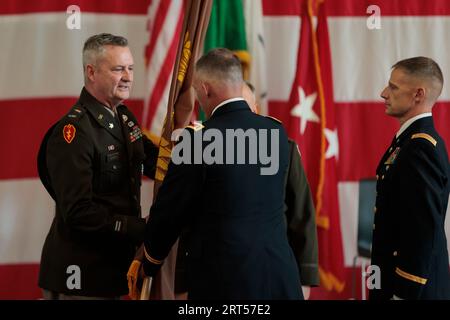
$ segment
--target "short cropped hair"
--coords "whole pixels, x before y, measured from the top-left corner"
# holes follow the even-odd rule
[[[233,52],[228,49],[224,48],[217,48],[210,51],[199,59],[196,64],[196,71],[204,75],[209,79],[213,78],[217,80],[222,81],[228,82],[234,84],[242,84],[243,79],[241,62],[237,56]]]
[[[87,64],[95,64],[96,60],[99,55],[103,54],[105,50],[103,46],[110,45],[116,46],[127,47],[128,45],[128,40],[122,36],[118,36],[107,33],[103,33],[95,35],[88,38],[84,44],[82,55],[83,66],[84,70]]]
[[[396,63],[391,67],[394,69],[400,69],[413,76],[424,79],[435,81],[439,83],[439,95],[441,92],[444,81],[443,74],[439,66],[433,59],[427,57],[419,56],[402,60]]]

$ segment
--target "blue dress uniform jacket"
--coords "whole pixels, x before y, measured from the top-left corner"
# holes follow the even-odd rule
[[[252,113],[245,101],[235,101],[220,107],[204,124],[204,128],[187,129],[191,140],[211,133],[211,129],[217,129],[225,140],[227,129],[268,129],[267,138],[260,137],[259,141],[263,144],[269,141],[269,150],[279,149],[279,169],[274,175],[261,175],[260,170],[263,166],[260,160],[255,164],[249,164],[248,157],[249,148],[257,146],[247,144],[245,149],[247,154],[246,164],[175,164],[171,162],[154,204],[151,209],[144,242],[146,258],[144,269],[147,275],[154,275],[178,237],[183,227],[189,224],[191,229],[187,263],[188,291],[189,299],[302,299],[301,286],[294,254],[288,243],[284,213],[284,182],[288,161],[288,145],[286,133],[279,122]],[[270,143],[270,133],[271,129],[278,130],[280,136]],[[225,160],[230,148],[217,149],[218,154],[223,153]],[[204,141],[200,151],[207,150],[208,143]],[[238,152],[234,148],[234,162]]]
[[[141,132],[133,114],[123,104],[117,107],[116,118],[84,88],[79,99],[72,109],[48,132],[41,146],[38,159],[40,177],[56,204],[56,212],[42,251],[39,279],[39,286],[48,290],[71,295],[112,297],[128,293],[126,274],[134,255],[136,246],[142,243],[145,229],[145,220],[141,218],[140,193],[142,172],[153,178],[158,150]],[[80,286],[68,285],[74,278],[68,281],[74,270],[71,266],[77,266],[80,271]]]
[[[285,179],[286,192],[285,197],[285,212],[288,240],[296,258],[302,285],[313,286],[319,286],[318,255],[318,242],[316,229],[315,210],[312,195],[305,171],[302,164],[299,150],[295,141],[289,139],[289,161],[288,170]],[[176,264],[175,279],[175,292],[180,293],[187,292],[186,267],[186,258],[188,255],[187,243],[189,242],[190,233],[189,228],[185,228],[182,232],[179,239]]]
[[[449,195],[449,163],[445,144],[434,128],[432,117],[426,117],[415,121],[394,141],[383,157],[377,169],[377,192],[374,222],[372,254],[372,265],[380,266],[381,276],[381,289],[370,290],[370,299],[390,299],[394,295],[404,299],[450,299],[450,284],[449,263],[444,223]]]

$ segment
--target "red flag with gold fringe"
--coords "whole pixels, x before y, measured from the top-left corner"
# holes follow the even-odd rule
[[[314,28],[313,21],[314,11],[312,0],[305,0],[302,12],[300,38],[297,63],[297,71],[290,97],[291,108],[288,129],[289,135],[297,142],[300,148],[304,165],[314,198],[319,246],[319,261],[320,287],[311,291],[311,299],[338,298],[345,286],[344,277],[344,266],[337,186],[337,178],[338,140],[335,122],[333,96],[331,61],[326,17],[325,12],[325,1],[317,1],[318,11],[317,33]]]

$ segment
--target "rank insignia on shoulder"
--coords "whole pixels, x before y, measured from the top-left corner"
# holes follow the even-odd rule
[[[389,165],[394,164],[395,161],[400,151],[400,147],[397,147],[391,154],[385,162],[384,164]]]
[[[186,127],[186,128],[190,128],[194,130],[194,131],[198,131],[204,128],[204,127],[205,126],[200,123],[196,122],[187,126]]]
[[[69,122],[73,120],[74,121],[79,121],[74,119],[80,119],[83,117],[85,109],[82,109],[84,108],[77,106],[75,106],[71,108],[71,109],[65,116],[67,121]]]
[[[72,124],[68,124],[64,126],[63,131],[63,136],[66,142],[69,144],[72,142],[75,137],[76,132],[76,128]]]
[[[437,142],[431,135],[424,133],[416,133],[411,136],[411,140],[412,139],[422,138],[427,140],[435,146],[436,146]]]

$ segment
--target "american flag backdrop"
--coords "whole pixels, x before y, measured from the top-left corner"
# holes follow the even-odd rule
[[[97,0],[48,0],[44,1],[2,0],[0,6],[0,299],[36,299],[42,297],[36,283],[42,246],[54,213],[54,203],[41,184],[37,175],[36,158],[39,145],[47,129],[68,110],[78,97],[83,84],[81,52],[84,41],[92,34],[106,32],[127,36],[135,61],[135,79],[131,98],[126,103],[141,120],[141,125],[154,135],[159,135],[164,121],[167,99],[182,20],[182,0]],[[384,104],[379,94],[387,82],[392,64],[401,59],[421,55],[432,57],[440,64],[446,81],[439,103],[433,110],[436,127],[450,148],[450,57],[450,2],[446,0],[327,0],[327,20],[331,58],[330,74],[333,86],[335,125],[337,137],[335,148],[336,172],[343,255],[345,287],[338,298],[352,298],[352,265],[356,251],[359,180],[375,176],[376,164],[398,128],[397,122],[384,114]],[[258,63],[267,69],[256,74],[267,76],[262,82],[267,90],[267,114],[280,118],[286,125],[291,121],[284,116],[293,107],[290,98],[298,67],[298,52],[304,0],[261,0],[263,34],[259,37],[265,48],[265,63]],[[143,213],[147,214],[151,202],[152,182],[146,179],[142,188]],[[80,29],[69,29],[65,23],[74,13],[66,8],[74,4],[80,8]],[[376,5],[380,12],[380,29],[369,29],[374,18],[370,5]],[[448,221],[446,230],[450,231]]]

